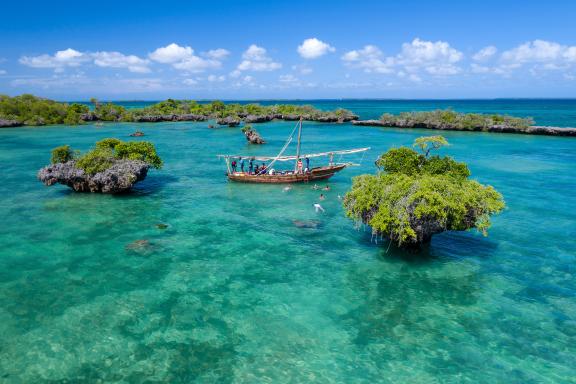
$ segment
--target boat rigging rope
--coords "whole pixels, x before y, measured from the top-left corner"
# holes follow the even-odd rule
[[[361,165],[364,159],[365,153],[366,155],[366,151],[365,150],[362,154],[361,161],[360,159],[360,163]]]
[[[285,144],[282,148],[281,150],[271,163],[266,166],[266,170],[271,169],[271,167],[281,156],[287,148],[291,142],[296,131],[299,125],[299,122],[298,122],[289,136]],[[263,171],[260,171],[257,175],[262,174]]]

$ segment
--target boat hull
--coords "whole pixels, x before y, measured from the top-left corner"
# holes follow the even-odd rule
[[[335,165],[313,168],[310,172],[301,174],[273,175],[266,174],[256,175],[252,175],[245,173],[238,172],[229,174],[227,175],[229,180],[237,182],[252,183],[265,183],[276,184],[293,183],[308,182],[322,180],[326,180],[333,176],[337,172],[342,171],[346,166],[346,164]]]

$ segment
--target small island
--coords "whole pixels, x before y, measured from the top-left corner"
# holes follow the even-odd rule
[[[381,116],[379,120],[361,120],[353,121],[352,124],[362,126],[372,126],[398,128],[417,128],[458,131],[477,131],[499,133],[514,133],[540,135],[563,136],[571,136],[576,137],[576,128],[568,128],[535,126],[534,121],[530,118],[521,118],[504,115],[493,114],[460,113],[450,110],[436,110],[433,111],[403,112],[397,115],[386,113]]]
[[[254,144],[263,144],[267,143],[264,140],[256,130],[249,124],[248,124],[243,127],[242,126],[242,131],[244,134],[249,143]]]
[[[337,109],[333,111],[323,111],[308,105],[280,104],[272,105],[228,103],[217,101],[203,103],[189,100],[179,100],[169,99],[147,107],[128,109],[120,105],[108,102],[103,104],[96,99],[91,99],[91,106],[80,103],[63,103],[26,94],[19,96],[11,97],[0,94],[0,127],[14,127],[27,125],[31,126],[57,124],[63,124],[74,125],[89,122],[133,122],[146,123],[177,121],[200,121],[215,120],[218,125],[238,126],[242,122],[247,124],[260,123],[276,120],[296,121],[300,119],[328,123],[340,123],[358,120],[358,116],[345,109]]]
[[[398,247],[406,249],[418,249],[423,244],[430,242],[433,235],[446,231],[462,231],[474,228],[486,235],[491,215],[501,212],[506,207],[502,195],[491,186],[483,185],[476,181],[469,179],[470,171],[465,163],[458,162],[450,157],[431,156],[430,152],[449,144],[443,136],[432,136],[415,139],[414,146],[420,149],[421,153],[406,147],[392,149],[380,156],[376,163],[379,170],[375,175],[366,174],[354,178],[351,190],[345,195],[343,203],[347,216],[356,221],[371,226],[373,236],[384,236]]]
[[[161,169],[163,162],[157,154],[154,145],[149,142],[125,142],[115,138],[109,138],[97,142],[94,148],[82,155],[77,151],[72,150],[68,145],[57,147],[52,150],[51,164],[39,170],[37,177],[40,181],[49,186],[59,183],[67,186],[78,192],[94,192],[110,194],[121,193],[130,190],[135,183],[144,180],[150,167]]]

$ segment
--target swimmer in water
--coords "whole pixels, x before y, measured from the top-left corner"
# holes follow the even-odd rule
[[[316,184],[313,184],[315,185],[311,188],[314,190],[318,190],[319,188],[320,187]]]
[[[325,196],[322,194],[321,193],[319,198],[322,202],[322,200],[325,200]]]
[[[292,188],[291,186],[287,186],[283,188],[283,192],[287,192],[291,190]]]
[[[318,213],[320,211],[324,213],[325,211],[321,205],[317,203],[314,204],[315,212]]]
[[[330,186],[328,185],[327,185],[323,188],[325,191],[329,191],[330,190]]]

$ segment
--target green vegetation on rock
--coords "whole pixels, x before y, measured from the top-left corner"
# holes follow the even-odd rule
[[[434,111],[402,112],[397,115],[386,113],[381,116],[380,121],[386,125],[393,127],[420,128],[430,128],[460,130],[485,130],[489,128],[498,126],[520,130],[524,130],[535,124],[531,118],[521,118],[504,115],[492,114],[460,113],[450,110],[436,110]]]
[[[71,160],[76,160],[76,166],[88,174],[91,175],[107,170],[118,160],[125,159],[142,161],[157,169],[161,168],[163,163],[152,143],[144,141],[140,142],[125,142],[115,138],[108,138],[97,142],[94,148],[80,156],[75,154],[68,145],[55,148],[52,152],[52,163],[62,163]]]
[[[69,145],[65,145],[54,148],[51,152],[51,164],[61,163],[65,163],[74,159],[76,155],[74,151],[70,147]]]
[[[480,184],[476,181],[468,179],[470,172],[466,164],[458,162],[449,157],[430,156],[430,151],[448,144],[442,136],[418,138],[414,144],[422,153],[406,147],[392,149],[382,155],[376,162],[379,172],[374,175],[362,175],[354,178],[352,188],[346,195],[343,203],[348,217],[370,226],[374,235],[382,235],[388,238],[396,245],[403,248],[413,248],[431,240],[432,235],[450,230],[461,231],[474,228],[486,235],[491,223],[490,216],[500,212],[506,207],[503,198],[493,187]]]

